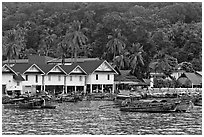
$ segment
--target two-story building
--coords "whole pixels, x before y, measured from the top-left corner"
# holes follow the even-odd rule
[[[20,75],[22,74],[18,73],[12,69],[12,68],[5,64],[4,66],[3,64],[2,71],[2,93],[5,94],[9,94],[9,95],[13,94],[14,91],[16,94],[20,94],[20,93],[22,90],[22,83],[24,80],[24,78]]]
[[[53,64],[48,65],[45,60],[43,61],[37,61],[39,60],[33,61],[35,59],[31,57],[31,62],[29,59],[28,63],[20,64],[16,64],[10,68],[7,64],[3,68],[4,78],[2,79],[7,79],[14,75],[14,74],[19,77],[21,76],[24,81],[18,82],[21,86],[19,88],[22,94],[25,93],[34,93],[41,90],[55,92],[61,92],[65,93],[74,92],[95,93],[100,92],[114,92],[114,74],[117,74],[116,70],[105,60],[91,60],[80,62],[73,63],[69,65],[65,65]],[[2,83],[5,88],[8,89],[6,86],[10,83]],[[12,74],[4,75],[6,70]],[[12,83],[9,85],[15,85],[16,83]]]
[[[94,61],[86,61],[82,63],[76,63],[78,64],[85,70],[87,74],[86,79],[86,92],[89,93],[108,92],[113,93],[115,88],[114,87],[114,74],[117,74],[116,70],[106,61],[104,60],[96,60]]]

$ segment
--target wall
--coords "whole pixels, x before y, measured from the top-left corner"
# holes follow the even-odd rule
[[[28,74],[28,81],[23,81],[23,85],[42,85],[42,75],[36,74]],[[36,82],[36,75],[38,75],[38,82]],[[26,75],[22,75],[25,80],[26,80]]]
[[[70,76],[70,75],[66,77],[66,86],[84,86],[85,84],[85,80],[86,76],[81,76],[82,78],[80,82],[80,75],[72,75]],[[70,80],[70,78],[72,76],[72,80]]]
[[[59,75],[55,74],[51,75],[50,73],[50,75],[46,75],[44,76],[45,84],[46,85],[64,85],[64,76],[66,75],[63,75],[59,74]],[[49,82],[49,76],[51,76],[51,80]],[[60,80],[59,81],[59,76],[60,76]]]
[[[6,85],[6,90],[22,90],[22,83],[23,82],[19,81],[19,86],[17,86],[17,80],[16,82],[13,78],[13,73],[6,74],[2,73],[2,85]]]
[[[88,75],[87,80],[87,84],[113,84],[114,82],[114,74],[113,73],[93,73],[92,75]],[[98,80],[96,80],[96,74],[98,74]],[[108,81],[108,76],[107,75],[109,74],[110,75],[110,79]]]

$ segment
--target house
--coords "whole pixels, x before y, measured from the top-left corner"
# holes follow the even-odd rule
[[[116,89],[125,89],[131,85],[135,87],[135,88],[144,87],[142,86],[147,86],[147,84],[141,80],[137,79],[137,77],[133,75],[130,74],[130,70],[119,70],[120,73],[119,74],[115,76],[114,80],[115,86],[116,84]]]
[[[27,93],[33,93],[33,95],[36,91],[37,90],[42,90],[42,86],[43,86],[42,82],[43,76],[45,73],[38,65],[34,64],[16,64],[11,68],[15,71],[21,74],[22,76],[22,77],[26,80],[22,82],[22,94]]]
[[[76,64],[72,64],[74,65],[60,65],[61,68],[66,72],[66,76],[64,76],[64,84],[65,90],[64,88],[65,93],[73,92],[74,90],[75,94],[77,92],[84,92],[85,94],[86,90],[86,78],[87,74],[84,69],[80,66]]]
[[[80,65],[87,74],[86,79],[86,90],[88,93],[107,92],[113,93],[115,88],[114,85],[114,75],[118,73],[117,72],[106,60],[95,60],[91,61],[86,61],[79,63],[75,63],[79,65]]]
[[[26,63],[22,64],[16,64],[11,67],[7,65],[3,66],[4,79],[9,79],[14,78],[13,76],[14,74],[19,77],[22,77],[22,81],[17,85],[21,84],[18,90],[21,90],[21,94],[28,93],[36,94],[34,93],[41,90],[57,93],[56,92],[62,93],[61,92],[67,93],[72,92],[96,93],[94,92],[104,92],[109,90],[109,92],[114,92],[114,75],[118,73],[116,71],[106,60],[95,60],[79,62],[73,63],[69,65],[47,64],[45,60],[39,61],[40,57],[32,58],[31,57],[27,64]],[[9,90],[8,86],[9,82],[1,84],[5,87],[5,89]],[[16,83],[11,83],[12,86],[17,84],[17,81],[15,80]],[[9,71],[8,75],[6,75],[6,71]]]
[[[2,93],[5,94],[9,94],[9,95],[13,94],[14,91],[16,94],[20,94],[20,92],[22,89],[22,83],[24,80],[24,78],[20,75],[22,74],[20,74],[15,71],[9,66],[5,64],[4,66],[3,64],[2,71]]]
[[[178,79],[177,81],[181,84],[182,87],[186,87],[190,88],[188,87],[195,88],[201,88],[202,86],[202,76],[198,74],[194,73],[185,73],[181,74],[181,75]]]

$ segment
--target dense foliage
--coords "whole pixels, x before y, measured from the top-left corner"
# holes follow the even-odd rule
[[[160,68],[160,70],[168,74],[180,63],[187,62],[182,64],[191,64],[193,69],[197,71],[201,71],[202,63],[202,33],[201,29],[202,23],[202,3],[151,3],[145,2],[135,3],[131,2],[127,3],[75,3],[28,3],[20,3],[12,2],[2,4],[2,11],[3,46],[3,59],[22,58],[26,58],[30,54],[48,55],[48,56],[65,58],[66,57],[75,57],[79,56],[98,57],[113,62],[121,69],[131,69],[131,73],[135,75],[139,78],[148,77],[150,71],[150,67],[155,70]]]

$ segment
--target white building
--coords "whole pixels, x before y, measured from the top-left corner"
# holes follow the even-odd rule
[[[20,92],[22,89],[22,83],[24,80],[24,79],[20,74],[16,72],[7,65],[5,64],[2,68],[2,92],[5,94],[12,94],[13,92],[17,93],[21,93]]]
[[[51,65],[40,63],[39,65],[38,62],[31,64],[16,64],[12,67],[7,66],[9,65],[4,65],[2,71],[3,77],[2,84],[6,90],[16,90],[21,91],[21,94],[28,93],[34,93],[38,90],[43,90],[56,93],[56,92],[60,93],[79,92],[89,93],[102,92],[114,92],[114,74],[118,74],[114,69],[107,61],[103,60],[93,60],[91,61],[86,61],[78,63],[74,63],[70,65]],[[21,81],[14,79],[14,75],[21,77]]]

